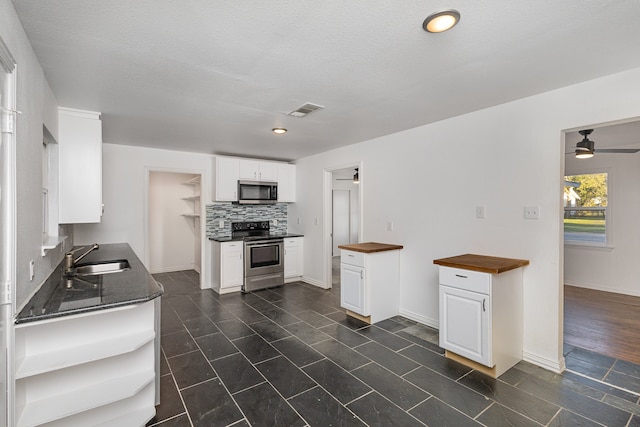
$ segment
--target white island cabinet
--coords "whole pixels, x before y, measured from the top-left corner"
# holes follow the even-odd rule
[[[523,327],[523,302],[522,267],[528,264],[528,260],[492,257],[470,254],[436,260],[433,262],[439,265],[439,345],[447,351],[447,357],[454,359],[492,376],[497,377],[516,364],[522,359]]]
[[[122,425],[143,425],[155,415],[156,384],[159,350],[157,337],[159,325],[159,298],[148,302],[17,325],[15,329],[16,367],[16,398],[15,402],[17,426],[35,426],[44,424],[54,426]]]
[[[341,263],[340,267],[341,281],[341,306],[347,310],[347,314],[369,323],[379,322],[399,314],[399,284],[400,250],[404,246],[371,242],[358,244],[340,245],[341,253]]]

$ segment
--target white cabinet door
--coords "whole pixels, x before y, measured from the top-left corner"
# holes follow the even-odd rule
[[[490,299],[488,295],[440,285],[439,290],[439,302],[440,312],[439,316],[440,328],[440,346],[455,353],[487,366],[493,366],[490,348],[491,339],[490,334]]]
[[[239,175],[239,160],[234,158],[216,157],[216,169],[215,174],[216,178],[215,187],[215,201],[237,201],[237,191]]]
[[[368,310],[366,306],[365,293],[365,277],[364,279],[365,268],[342,263],[341,266],[341,306],[349,310],[364,316],[369,316]]]
[[[244,180],[259,180],[259,170],[258,161],[252,160],[239,160],[239,179]]]
[[[296,166],[292,164],[281,163],[277,165],[278,199],[279,202],[295,202],[296,198]]]
[[[102,133],[100,113],[60,108],[59,113],[59,206],[59,222],[63,224],[78,223],[100,223],[102,214]]]
[[[221,276],[220,283],[220,287],[223,288],[241,286],[243,282],[244,278],[243,251],[243,242],[222,242],[221,247],[220,272]]]
[[[259,177],[260,181],[268,181],[277,182],[278,174],[277,176],[278,171],[277,166],[278,164],[274,162],[258,162],[259,171],[258,169]]]
[[[301,237],[297,237],[295,238],[289,238],[285,239],[284,246],[285,255],[284,258],[284,275],[285,279],[295,277],[299,277],[303,275],[303,241]]]
[[[255,160],[247,160],[241,159],[239,162],[239,179],[243,180],[266,181],[277,181],[277,163],[273,162],[263,162]]]

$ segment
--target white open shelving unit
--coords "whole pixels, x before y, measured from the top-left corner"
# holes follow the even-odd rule
[[[145,303],[17,325],[15,330],[16,352],[16,403],[18,426],[54,425],[75,426],[98,425],[117,425],[117,419],[128,425],[142,425],[154,415],[156,367],[155,359],[156,333],[154,300]]]

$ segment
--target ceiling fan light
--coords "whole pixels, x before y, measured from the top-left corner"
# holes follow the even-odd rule
[[[423,25],[423,29],[428,32],[433,33],[438,33],[446,31],[450,29],[458,23],[460,19],[460,13],[456,10],[451,9],[437,12],[431,14],[424,20]]]
[[[591,150],[580,149],[576,149],[575,153],[575,157],[578,159],[586,159],[591,158],[594,156],[594,152]]]

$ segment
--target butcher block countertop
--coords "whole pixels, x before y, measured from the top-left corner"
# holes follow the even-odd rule
[[[365,253],[371,253],[403,249],[402,245],[387,244],[374,242],[368,242],[364,243],[342,245],[339,245],[338,248],[341,249]]]
[[[473,254],[462,255],[434,260],[433,263],[441,266],[457,268],[495,274],[503,273],[504,272],[529,265],[529,260],[507,258],[488,256]]]

